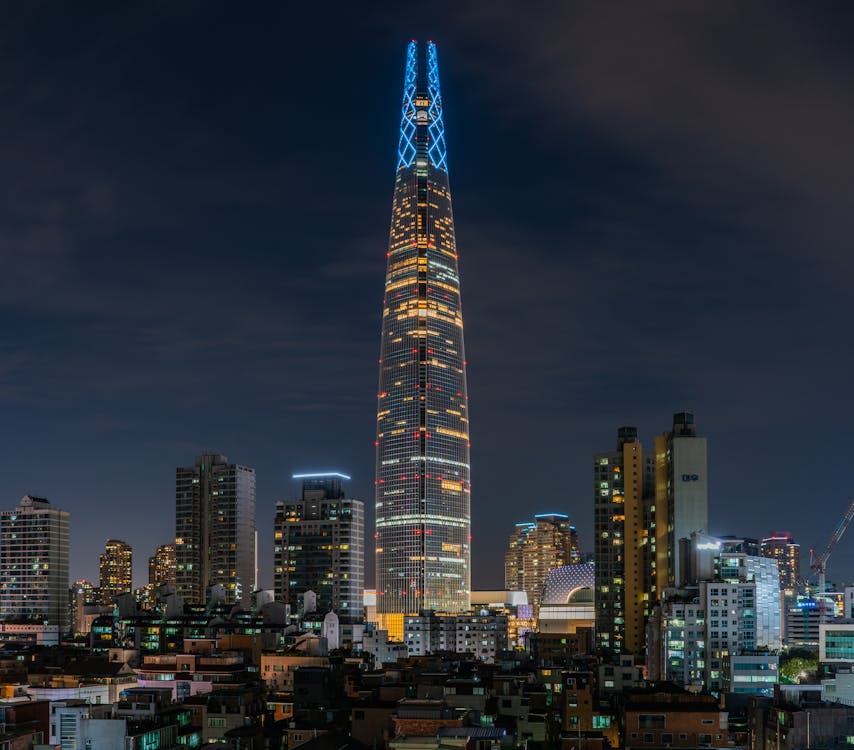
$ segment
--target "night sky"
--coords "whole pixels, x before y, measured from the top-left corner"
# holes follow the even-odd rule
[[[852,496],[852,305],[854,214],[854,60],[851,4],[673,3],[426,3],[416,4],[16,3],[0,8],[0,500],[7,509],[29,492],[72,512],[72,576],[94,578],[105,538],[120,537],[134,545],[136,585],[147,581],[146,557],[174,536],[174,469],[207,448],[256,468],[263,585],[271,585],[273,503],[296,494],[292,471],[334,468],[352,473],[351,492],[373,506],[375,406],[381,306],[406,42],[413,37],[438,42],[465,316],[472,440],[473,586],[502,587],[504,547],[513,524],[538,512],[566,511],[577,521],[584,549],[592,550],[592,453],[612,449],[618,425],[637,425],[648,448],[677,410],[692,409],[709,443],[711,532],[756,536],[789,529],[804,548],[823,545]],[[854,529],[829,564],[828,580],[854,580]]]

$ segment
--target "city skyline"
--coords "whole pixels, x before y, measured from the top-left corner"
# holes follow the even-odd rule
[[[709,441],[709,532],[765,536],[781,528],[796,529],[799,544],[821,550],[851,491],[823,466],[854,412],[848,379],[846,283],[853,271],[847,246],[851,219],[844,207],[851,157],[845,77],[851,69],[837,18],[804,8],[733,18],[722,8],[703,8],[694,19],[664,11],[662,25],[639,19],[631,9],[615,20],[594,9],[512,20],[498,8],[481,24],[476,12],[431,18],[401,11],[347,15],[333,28],[314,16],[237,18],[212,9],[199,36],[191,12],[115,10],[98,18],[36,8],[5,9],[3,20],[14,41],[3,52],[7,74],[4,171],[9,177],[0,256],[5,260],[2,400],[9,446],[0,459],[4,509],[29,492],[72,514],[72,578],[97,579],[97,553],[109,537],[124,539],[138,552],[134,585],[146,582],[141,561],[173,536],[174,470],[210,448],[257,468],[259,541],[266,586],[272,581],[268,535],[276,501],[292,496],[291,471],[337,467],[353,474],[353,496],[372,498],[376,344],[402,44],[412,37],[436,39],[442,50],[447,119],[466,295],[466,325],[473,420],[473,584],[485,588],[500,582],[503,547],[513,523],[528,516],[530,478],[559,473],[563,497],[545,497],[529,511],[569,513],[590,550],[589,460],[622,424],[636,425],[647,449],[675,410],[693,409]],[[854,549],[844,544],[830,561],[829,579],[854,579]],[[280,31],[292,22],[308,30],[305,37],[283,46]],[[337,50],[326,56],[308,41],[320,38]],[[695,81],[713,82],[695,94]]]

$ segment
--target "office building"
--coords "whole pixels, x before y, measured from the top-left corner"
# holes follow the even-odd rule
[[[176,582],[176,559],[175,546],[172,544],[166,544],[157,546],[154,556],[148,558],[148,562],[149,584],[154,588],[166,584],[170,584],[174,585]]]
[[[364,501],[345,497],[344,482],[349,476],[334,472],[295,475],[302,483],[302,494],[299,500],[277,503],[274,527],[274,587],[276,599],[289,605],[292,615],[303,615],[304,594],[314,591],[317,613],[335,611],[341,623],[350,624],[363,621],[364,563]]]
[[[819,624],[819,661],[823,664],[830,664],[854,667],[854,621],[847,620]]]
[[[27,495],[22,498],[17,508],[0,512],[0,569],[2,573],[0,584],[0,619],[41,624],[62,629],[67,626],[69,587],[69,554],[70,516],[68,512],[52,507],[48,500]]]
[[[453,221],[436,45],[411,42],[407,48],[402,113],[384,295],[379,371],[376,454],[376,566],[379,619],[427,610],[465,612],[470,607],[470,448],[467,386],[457,249]]]
[[[226,603],[248,600],[256,585],[255,469],[231,463],[223,455],[205,454],[197,457],[193,466],[176,469],[176,538],[175,543],[177,592],[189,604],[205,604],[207,587],[223,585]]]
[[[556,568],[579,563],[581,559],[576,528],[564,513],[537,514],[531,522],[517,523],[509,539],[508,550],[505,555],[505,589],[525,591],[536,617],[545,581],[550,572]]]
[[[660,592],[667,587],[682,586],[685,582],[680,572],[679,541],[690,537],[693,532],[704,533],[708,532],[708,499],[707,446],[706,437],[698,437],[693,412],[674,413],[672,430],[655,438],[655,498],[656,550],[656,589]]]
[[[107,605],[112,604],[116,596],[132,591],[132,546],[123,540],[109,539],[105,545],[105,551],[99,557],[99,594],[100,602]]]
[[[596,591],[596,646],[604,652],[614,655],[623,653],[642,654],[644,647],[644,623],[649,611],[650,599],[654,596],[655,530],[651,500],[653,488],[654,466],[651,456],[646,458],[635,427],[622,427],[618,429],[616,450],[594,456],[593,478],[595,587]]]
[[[801,580],[800,565],[800,547],[789,534],[775,534],[761,540],[760,553],[763,557],[773,558],[777,560],[780,577],[780,587],[789,592],[794,592],[798,587]]]

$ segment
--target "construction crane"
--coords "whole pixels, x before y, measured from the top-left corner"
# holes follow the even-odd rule
[[[816,556],[813,549],[810,549],[810,568],[818,577],[818,590],[820,623],[826,622],[826,599],[825,595],[826,581],[826,567],[830,556],[845,532],[854,517],[854,501],[852,501],[831,535],[823,552]]]

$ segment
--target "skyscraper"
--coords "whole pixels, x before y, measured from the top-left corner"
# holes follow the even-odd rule
[[[206,454],[197,457],[193,466],[176,470],[176,591],[190,604],[205,604],[206,588],[217,583],[225,587],[226,603],[247,602],[255,586],[255,469],[231,463],[222,455]]]
[[[175,546],[172,544],[166,544],[157,546],[154,556],[150,557],[148,562],[149,578],[149,583],[152,587],[156,587],[166,584],[176,584],[176,567]]]
[[[655,531],[652,513],[654,469],[653,458],[644,456],[636,427],[622,427],[618,429],[616,450],[595,455],[593,470],[594,517],[595,629],[597,646],[604,652],[615,655],[626,653],[638,655],[643,652],[645,619],[649,612],[655,556]]]
[[[780,585],[782,589],[793,593],[797,588],[801,578],[800,567],[800,547],[789,534],[776,534],[761,540],[760,553],[763,557],[773,558],[777,560],[780,577]]]
[[[697,435],[694,415],[690,412],[674,413],[672,431],[655,437],[655,481],[656,565],[657,589],[660,593],[665,587],[682,585],[679,556],[679,541],[690,537],[693,532],[708,532],[707,438]]]
[[[581,559],[576,528],[565,514],[548,513],[534,515],[534,521],[518,523],[510,537],[505,558],[505,589],[513,591],[525,591],[535,616],[537,615],[544,586],[549,573],[556,568],[579,563]]]
[[[111,604],[116,596],[125,593],[129,593],[132,589],[132,549],[130,544],[121,540],[111,539],[106,541],[105,550],[99,557],[99,597],[102,604]]]
[[[299,613],[303,595],[309,590],[317,595],[317,612],[335,611],[342,623],[361,622],[363,617],[364,565],[364,501],[346,498],[343,481],[350,478],[340,473],[295,474],[302,482],[301,500],[277,503],[274,527],[274,587],[277,600],[290,605],[292,614]]]
[[[470,482],[468,405],[458,262],[448,178],[445,138],[436,45],[411,42],[408,47],[405,68],[402,113],[384,295],[378,393],[376,487],[376,554],[378,614],[414,613],[426,609],[448,612],[466,611],[470,604]]]
[[[15,509],[0,512],[0,569],[2,576],[0,583],[0,619],[9,620],[35,621],[62,628],[66,625],[69,589],[69,550],[70,516],[68,512],[52,507],[48,500],[25,495]]]

